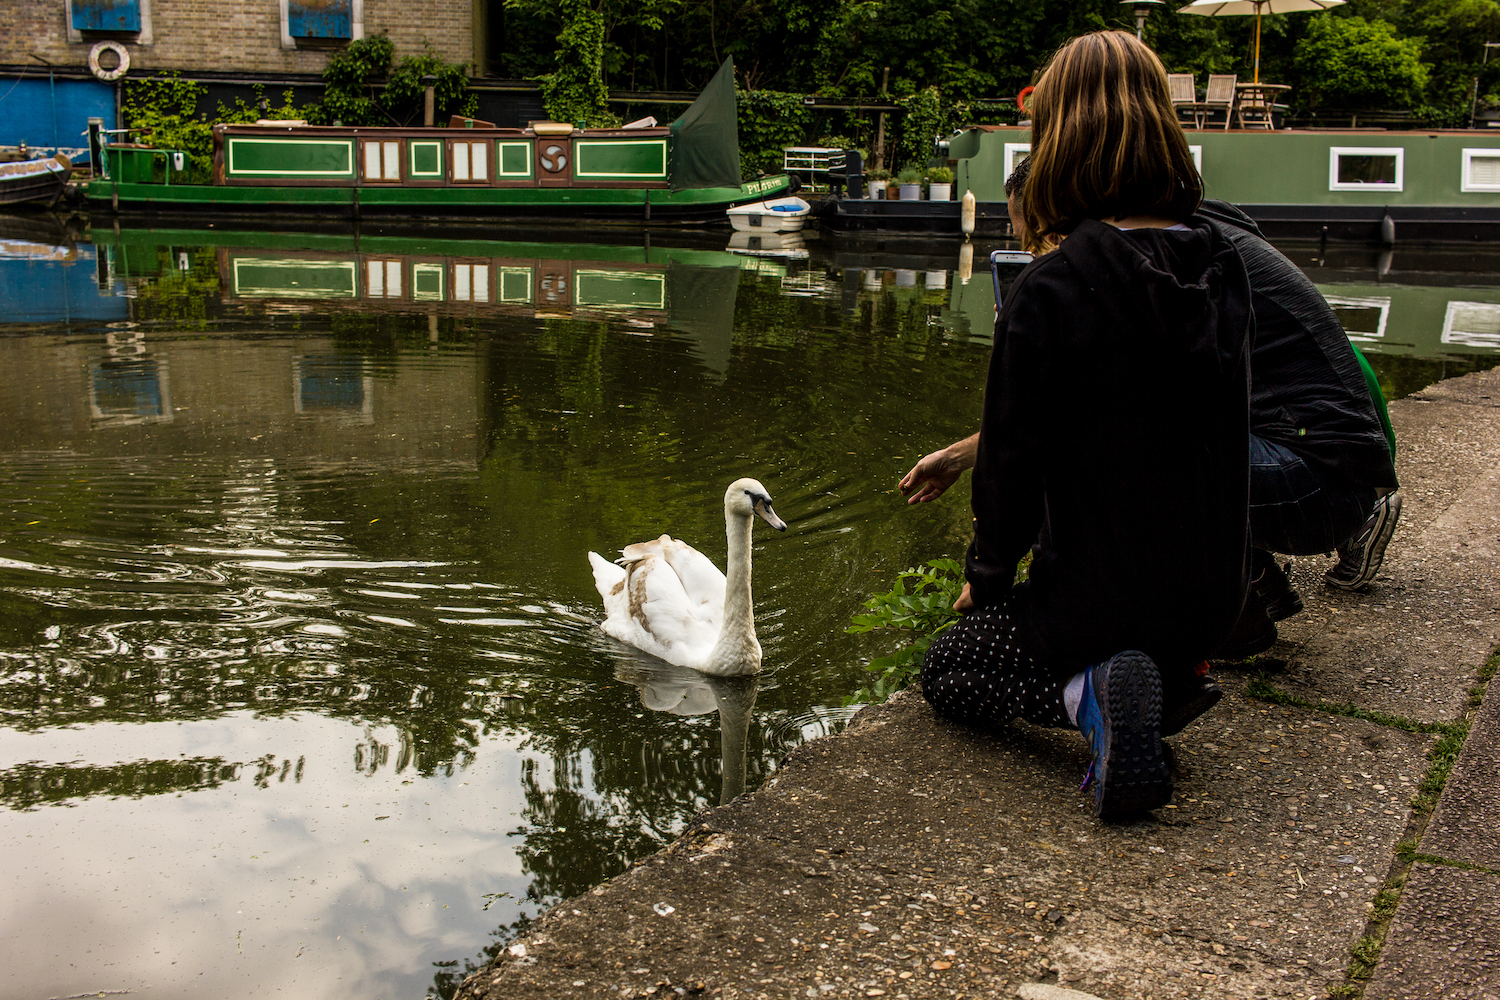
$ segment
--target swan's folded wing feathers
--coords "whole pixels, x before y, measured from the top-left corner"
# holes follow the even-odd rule
[[[692,665],[705,658],[717,639],[717,628],[707,626],[697,616],[680,579],[665,561],[654,556],[648,556],[632,568],[626,590],[630,619],[640,631],[642,641],[633,643],[673,663]]]
[[[648,541],[630,544],[621,550],[621,556],[615,561],[622,566],[629,566],[639,562],[648,556],[661,556],[663,540],[670,540],[666,534],[656,539]]]
[[[688,543],[664,535],[660,540],[664,557],[680,579],[687,594],[696,608],[699,617],[720,621],[725,596],[726,576],[704,555]]]

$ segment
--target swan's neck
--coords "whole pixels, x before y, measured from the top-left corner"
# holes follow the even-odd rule
[[[755,633],[751,591],[751,518],[726,511],[726,530],[728,545],[725,600],[720,635],[709,660],[709,671],[716,673],[751,673],[759,666],[760,649]]]

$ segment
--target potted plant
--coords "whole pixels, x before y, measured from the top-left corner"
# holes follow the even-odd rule
[[[921,200],[921,190],[922,172],[918,167],[908,166],[900,171],[896,177],[899,184],[899,197],[901,201],[916,200]]]
[[[936,201],[947,201],[951,199],[953,175],[952,170],[945,166],[939,166],[928,171],[929,193],[929,200]]]
[[[869,189],[871,198],[886,199],[890,176],[890,171],[883,168],[874,168],[865,172],[866,183]]]

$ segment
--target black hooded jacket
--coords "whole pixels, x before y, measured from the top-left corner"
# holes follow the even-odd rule
[[[1323,480],[1341,487],[1360,486],[1393,489],[1398,487],[1391,451],[1351,342],[1331,307],[1304,272],[1263,239],[1254,221],[1228,203],[1206,200],[1199,210],[1240,253],[1250,277],[1255,328],[1252,352],[1252,430],[1258,437],[1282,445],[1304,460]]]
[[[1016,280],[997,320],[973,480],[974,536],[965,571],[978,607],[1009,599],[1018,560],[1035,545],[1029,581],[1014,592],[1028,644],[1044,669],[1071,673],[1125,649],[1139,649],[1163,662],[1197,661],[1209,655],[1228,634],[1239,614],[1247,585],[1250,291],[1244,264],[1233,246],[1204,219],[1187,231],[1121,230],[1087,219],[1055,251],[1035,260]]]

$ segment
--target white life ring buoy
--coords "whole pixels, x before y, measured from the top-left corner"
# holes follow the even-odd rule
[[[95,43],[90,50],[88,58],[88,65],[92,74],[101,81],[112,82],[124,76],[129,69],[130,59],[127,50],[118,42],[110,40]],[[99,55],[106,50],[114,52],[118,60],[117,65],[110,69],[105,69],[100,66]]]

